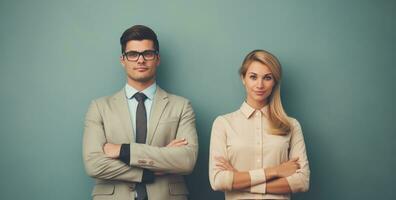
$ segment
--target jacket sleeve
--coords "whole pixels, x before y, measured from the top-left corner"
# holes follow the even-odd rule
[[[189,144],[179,147],[162,147],[152,146],[147,144],[131,143],[130,150],[130,165],[141,168],[168,173],[185,175],[191,173],[196,163],[198,152],[198,142],[197,133],[195,125],[195,115],[191,105],[188,101],[185,101],[182,111],[176,134],[176,139],[185,138]],[[163,133],[159,132],[155,134],[170,134],[168,133]]]
[[[92,101],[86,114],[84,131],[83,138],[83,159],[86,171],[88,175],[94,178],[110,180],[116,180],[134,182],[141,182],[143,170],[140,168],[135,167],[131,167],[125,164],[119,160],[106,157],[103,151],[103,146],[106,142],[105,133],[103,123],[103,119],[99,110],[98,104],[94,101]]]

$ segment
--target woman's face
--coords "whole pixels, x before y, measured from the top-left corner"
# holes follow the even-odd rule
[[[268,103],[268,98],[271,94],[273,88],[275,84],[275,81],[271,72],[269,68],[265,65],[257,61],[253,61],[248,67],[247,71],[244,77],[241,77],[246,90],[247,98],[247,103],[257,109],[260,109]]]

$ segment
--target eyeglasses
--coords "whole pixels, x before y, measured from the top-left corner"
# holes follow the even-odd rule
[[[123,53],[123,57],[127,59],[129,61],[137,61],[139,59],[140,55],[142,55],[144,60],[146,61],[150,61],[155,59],[156,55],[158,55],[158,51],[156,50],[146,50],[142,52],[132,51],[127,52]]]

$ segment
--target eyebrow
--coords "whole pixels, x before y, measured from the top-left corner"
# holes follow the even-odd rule
[[[248,74],[254,75],[258,75],[257,74],[253,72],[249,72]],[[272,73],[266,73],[268,74],[264,74],[263,76],[272,75]]]
[[[132,52],[137,52],[142,53],[146,51],[157,51],[154,49],[145,49],[147,50],[139,51],[133,50],[125,51],[125,53]]]

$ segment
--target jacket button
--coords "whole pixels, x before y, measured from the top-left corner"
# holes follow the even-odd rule
[[[129,185],[129,191],[134,191],[135,189],[135,185]]]
[[[146,164],[146,161],[144,160],[138,160],[138,163],[141,164]]]

